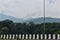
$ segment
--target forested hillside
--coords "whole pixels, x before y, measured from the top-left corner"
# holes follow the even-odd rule
[[[27,23],[29,24],[25,23],[14,23],[13,21],[9,20],[3,20],[5,21],[0,21],[0,33],[7,34],[7,33],[10,34],[17,34],[15,33],[20,34],[43,34],[44,32],[44,24],[43,23],[41,24],[34,24],[33,22]],[[45,26],[45,32],[46,34],[50,34],[57,33],[55,34],[60,33],[60,23],[46,23]]]

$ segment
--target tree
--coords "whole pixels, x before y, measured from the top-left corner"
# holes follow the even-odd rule
[[[0,31],[0,33],[9,33],[9,29],[6,27],[2,27]]]

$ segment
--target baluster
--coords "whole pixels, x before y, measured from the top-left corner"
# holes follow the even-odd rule
[[[6,38],[8,39],[8,33]]]
[[[22,36],[22,39],[24,39],[24,33]]]
[[[31,33],[30,35],[29,33],[29,39],[33,38],[32,37]]]
[[[53,35],[53,39],[57,38],[56,37],[54,33]]]
[[[19,39],[21,39],[21,34],[19,34]]]
[[[35,39],[39,39],[39,34],[37,34],[37,38]]]
[[[28,34],[26,34],[26,39],[28,39]]]
[[[33,34],[33,39],[35,39],[35,34]]]

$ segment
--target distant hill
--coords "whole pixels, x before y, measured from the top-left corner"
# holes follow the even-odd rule
[[[24,21],[27,23],[30,22],[34,22],[36,24],[40,24],[44,22],[44,18],[42,16],[41,18],[37,18],[29,20]],[[54,22],[60,22],[60,19],[58,18],[46,17],[45,20],[45,22],[53,23]]]
[[[13,21],[14,22],[23,22],[25,20],[17,18],[10,16],[2,14],[0,14],[0,21],[7,20],[8,19]]]
[[[24,23],[22,22],[26,23],[33,22],[36,24],[40,24],[44,22],[44,18],[43,17],[39,18],[37,18],[33,19],[33,18],[25,20],[25,19],[16,18],[14,17],[2,14],[0,14],[0,21],[7,20],[8,19],[14,21],[12,22],[17,22]],[[54,22],[60,22],[60,19],[58,18],[46,17],[45,20],[45,22],[53,23]]]

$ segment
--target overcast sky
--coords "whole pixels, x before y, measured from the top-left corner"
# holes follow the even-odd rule
[[[43,8],[44,6],[43,1],[45,0],[0,0],[0,15],[1,13],[4,14],[12,16],[19,18],[34,18],[43,17]],[[48,0],[44,1],[46,2],[46,17],[53,17],[60,18],[60,0]]]

